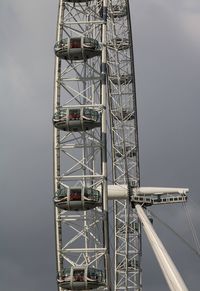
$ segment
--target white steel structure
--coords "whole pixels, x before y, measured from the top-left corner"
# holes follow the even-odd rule
[[[55,73],[54,115],[53,120],[55,126],[54,131],[54,168],[55,190],[55,202],[56,248],[59,290],[70,289],[94,289],[100,286],[110,286],[109,268],[108,225],[107,173],[106,148],[106,62],[106,21],[101,17],[106,10],[106,1],[68,1],[60,0],[57,30],[57,41],[55,47],[56,58]],[[77,282],[73,283],[70,277],[77,278]],[[66,273],[69,280],[65,282]],[[101,191],[95,190],[100,187]]]
[[[142,219],[139,214],[139,204],[145,207],[154,204],[162,204],[186,201],[186,195],[187,189],[165,188],[150,188],[140,187],[138,132],[134,64],[129,4],[129,0],[59,0],[57,31],[57,38],[55,46],[56,59],[55,64],[54,109],[53,119],[54,127],[54,190],[56,246],[57,268],[58,273],[57,282],[59,291],[70,290],[87,290],[91,289],[110,290],[131,290],[142,291],[141,266],[141,223]],[[112,165],[107,163],[107,147],[112,148]],[[112,170],[112,182],[108,181],[108,165]],[[114,229],[114,235],[109,233],[111,225]],[[109,246],[114,240],[114,250]],[[114,258],[114,265],[111,265],[111,257]],[[109,198],[112,202],[108,203]]]
[[[123,0],[110,1],[108,12],[107,46],[108,56],[108,83],[109,101],[111,125],[113,173],[113,184],[121,186],[126,183],[129,197],[129,200],[114,200],[114,207],[115,246],[115,271],[114,290],[141,290],[141,269],[140,265],[141,249],[141,225],[135,211],[131,206],[130,201],[132,194],[132,188],[140,186],[139,165],[139,153],[138,140],[137,117],[136,95],[133,52],[132,41],[132,35],[130,18],[129,1]]]

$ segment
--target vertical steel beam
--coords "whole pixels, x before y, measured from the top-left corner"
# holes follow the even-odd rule
[[[112,154],[113,184],[118,185],[127,184],[129,195],[131,197],[132,187],[138,187],[140,184],[139,159],[138,130],[137,117],[136,94],[133,49],[131,23],[130,20],[129,0],[110,0],[108,7],[109,15],[107,32],[108,66],[108,83],[110,119],[111,123]],[[130,200],[114,200],[114,207],[115,241],[115,290],[128,290],[141,291],[141,269],[140,265],[141,257],[141,229],[137,214],[131,206]]]
[[[101,130],[102,138],[102,164],[103,186],[103,202],[104,220],[103,224],[104,232],[104,241],[106,252],[105,259],[106,273],[106,277],[108,286],[108,290],[111,290],[110,266],[109,234],[108,213],[108,194],[107,171],[107,115],[107,59],[107,52],[106,48],[107,32],[107,0],[103,0],[102,14],[103,18],[102,31],[102,52],[101,75],[101,86],[102,100],[101,102],[103,107],[102,114],[102,126]]]
[[[60,216],[61,212],[57,207],[54,207],[55,240],[56,254],[56,263],[57,273],[62,271],[63,265],[63,258],[61,254],[62,246],[62,229]],[[53,177],[54,175],[53,183],[54,193],[58,192],[58,188],[57,177],[60,176],[60,152],[57,145],[59,144],[60,137],[60,133],[58,129],[54,127],[53,130]],[[61,72],[61,61],[59,58],[55,57],[55,62],[54,85],[53,112],[55,113],[57,109],[60,105],[60,87],[57,82],[60,76]],[[56,41],[59,41],[62,37],[62,31],[61,31],[59,23],[60,23],[64,13],[64,0],[61,0],[59,3],[58,15],[57,20]],[[61,288],[58,287],[58,290],[61,291]]]

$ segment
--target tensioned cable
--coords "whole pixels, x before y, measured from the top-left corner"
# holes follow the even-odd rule
[[[152,216],[158,220],[161,224],[167,228],[175,235],[189,248],[199,257],[200,257],[200,253],[199,250],[197,250],[192,246],[179,234],[170,226],[165,222],[162,220],[151,211],[149,211]]]
[[[196,245],[196,247],[199,253],[200,253],[200,245],[196,230],[192,221],[191,215],[187,205],[185,204],[187,203],[183,203],[183,205],[185,209],[186,215],[188,222],[189,225],[193,236],[194,242]]]
[[[194,205],[200,209],[200,205],[199,202],[195,201],[190,197],[188,197],[188,200],[192,202]]]

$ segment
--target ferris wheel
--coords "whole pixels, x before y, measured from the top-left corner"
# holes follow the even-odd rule
[[[131,290],[142,291],[141,262],[141,220],[145,227],[146,216],[142,208],[155,204],[162,204],[187,201],[187,189],[165,188],[150,188],[140,187],[138,131],[133,47],[129,4],[127,0],[59,0],[57,31],[57,40],[54,48],[56,57],[55,64],[54,109],[53,121],[54,127],[54,194],[57,273],[58,291],[71,290],[87,290],[91,289],[108,290]]]

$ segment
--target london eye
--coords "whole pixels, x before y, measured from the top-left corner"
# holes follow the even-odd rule
[[[142,279],[141,256],[142,252],[141,237],[141,229],[143,224],[146,233],[150,240],[157,239],[153,232],[151,224],[145,213],[150,205],[179,203],[186,202],[188,189],[178,188],[141,187],[140,180],[138,129],[134,61],[129,0],[59,0],[56,42],[54,48],[55,56],[54,110],[53,114],[54,136],[54,190],[57,284],[59,291],[70,290],[127,290],[142,291]],[[160,244],[157,249],[152,247],[171,290],[188,290],[177,270],[163,249],[160,255]],[[171,279],[172,273],[176,274],[177,282]]]

